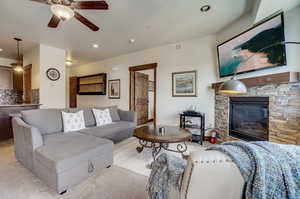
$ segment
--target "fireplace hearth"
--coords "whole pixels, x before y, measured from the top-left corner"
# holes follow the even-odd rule
[[[248,141],[264,141],[269,140],[269,97],[230,97],[229,124],[229,135],[236,138],[242,139]]]

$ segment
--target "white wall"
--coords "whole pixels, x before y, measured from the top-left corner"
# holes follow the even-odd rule
[[[41,44],[40,47],[40,103],[43,104],[42,108],[66,108],[66,91],[65,60],[66,55],[65,50],[52,47]],[[46,71],[50,68],[55,68],[59,70],[61,76],[58,81],[52,81],[47,78]]]
[[[128,109],[129,99],[129,76],[128,67],[150,63],[158,63],[158,78],[157,83],[158,87],[157,106],[157,119],[159,124],[178,124],[178,113],[186,108],[190,105],[197,105],[199,110],[206,113],[206,125],[214,124],[214,91],[208,88],[211,84],[219,80],[218,67],[216,61],[216,43],[221,43],[244,31],[253,25],[254,18],[251,14],[244,16],[215,35],[188,41],[181,42],[182,48],[176,51],[175,45],[166,45],[129,54],[86,65],[70,68],[70,75],[79,76],[102,72],[108,73],[108,79],[121,79],[121,100],[111,100],[106,96],[78,96],[78,106],[98,106],[117,105],[124,109]],[[186,71],[188,70],[198,70],[198,97],[194,98],[173,98],[171,91],[171,72]],[[290,71],[300,71],[300,45],[289,45],[287,48],[287,66],[239,75],[239,78],[243,78]],[[300,41],[300,6],[285,13],[285,33],[287,41]]]
[[[13,74],[12,69],[6,68],[4,68],[0,67],[0,89],[13,89]]]
[[[214,91],[208,87],[216,81],[217,74],[215,69],[216,61],[215,53],[216,39],[215,35],[205,37],[179,43],[183,47],[177,51],[175,44],[162,46],[133,53],[90,64],[71,68],[70,75],[74,75],[78,76],[104,72],[108,73],[108,79],[121,79],[121,99],[112,100],[105,96],[78,96],[78,106],[98,106],[117,105],[121,108],[125,109],[129,109],[129,76],[128,67],[133,66],[151,63],[158,63],[157,74],[157,118],[158,124],[162,124],[179,125],[178,113],[186,109],[191,105],[196,105],[199,111],[206,113],[206,121],[207,126],[214,124]],[[198,97],[189,97],[177,98],[172,97],[172,72],[188,71],[191,70],[198,70]]]
[[[41,108],[62,108],[66,107],[66,84],[65,61],[65,50],[52,47],[45,45],[41,44],[24,53],[23,62],[24,66],[32,64],[32,89],[39,89],[40,97],[40,104],[42,104]],[[60,71],[61,77],[58,81],[52,81],[47,78],[46,71],[50,68],[55,68]]]
[[[273,14],[281,10],[286,11],[290,10],[290,9],[295,7],[300,4],[300,0],[259,0],[258,3],[259,4],[255,11],[255,23],[256,23]]]
[[[300,50],[300,45],[287,45],[286,49],[287,55],[287,66],[280,67],[269,69],[248,73],[239,75],[238,78],[243,78],[277,73],[290,71],[293,72],[300,72],[300,58],[299,54]],[[285,33],[286,41],[300,41],[300,21],[299,23],[300,15],[300,6],[299,6],[285,13]],[[251,27],[252,27],[254,18],[250,15],[246,15],[218,33],[217,34],[217,40],[218,44],[219,44],[229,39]],[[229,78],[224,78],[221,80],[228,79]]]
[[[39,45],[31,49],[24,53],[23,58],[23,65],[26,66],[31,64],[32,66],[32,85],[32,89],[39,89],[40,87],[40,47]]]

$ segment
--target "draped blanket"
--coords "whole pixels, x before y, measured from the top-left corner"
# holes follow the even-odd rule
[[[147,189],[150,199],[173,199],[170,195],[171,189],[178,193],[178,197],[179,199],[180,182],[182,175],[187,164],[185,160],[169,154],[164,153],[159,156],[156,159],[151,165],[152,171],[151,169],[151,174],[149,179]]]
[[[277,144],[269,142],[227,142],[223,144],[210,147],[207,149],[220,151],[228,155],[238,167],[245,181],[245,199],[300,199],[300,146]]]

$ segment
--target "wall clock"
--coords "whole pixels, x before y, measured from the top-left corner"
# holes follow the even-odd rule
[[[52,81],[56,81],[60,79],[60,74],[59,70],[58,70],[55,68],[49,68],[46,73],[48,78]]]

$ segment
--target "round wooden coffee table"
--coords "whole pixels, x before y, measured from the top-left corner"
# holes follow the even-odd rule
[[[159,129],[163,126],[145,126],[137,128],[136,128],[134,132],[134,136],[138,138],[140,146],[135,149],[140,153],[142,152],[144,148],[151,148],[152,150],[152,156],[155,161],[156,157],[160,152],[163,149],[167,151],[175,152],[180,153],[187,151],[187,146],[185,142],[191,140],[192,138],[192,134],[188,131],[184,129],[178,127],[164,126],[164,132],[160,132],[160,130]],[[177,144],[176,149],[171,149],[168,145],[172,143],[176,143]]]

